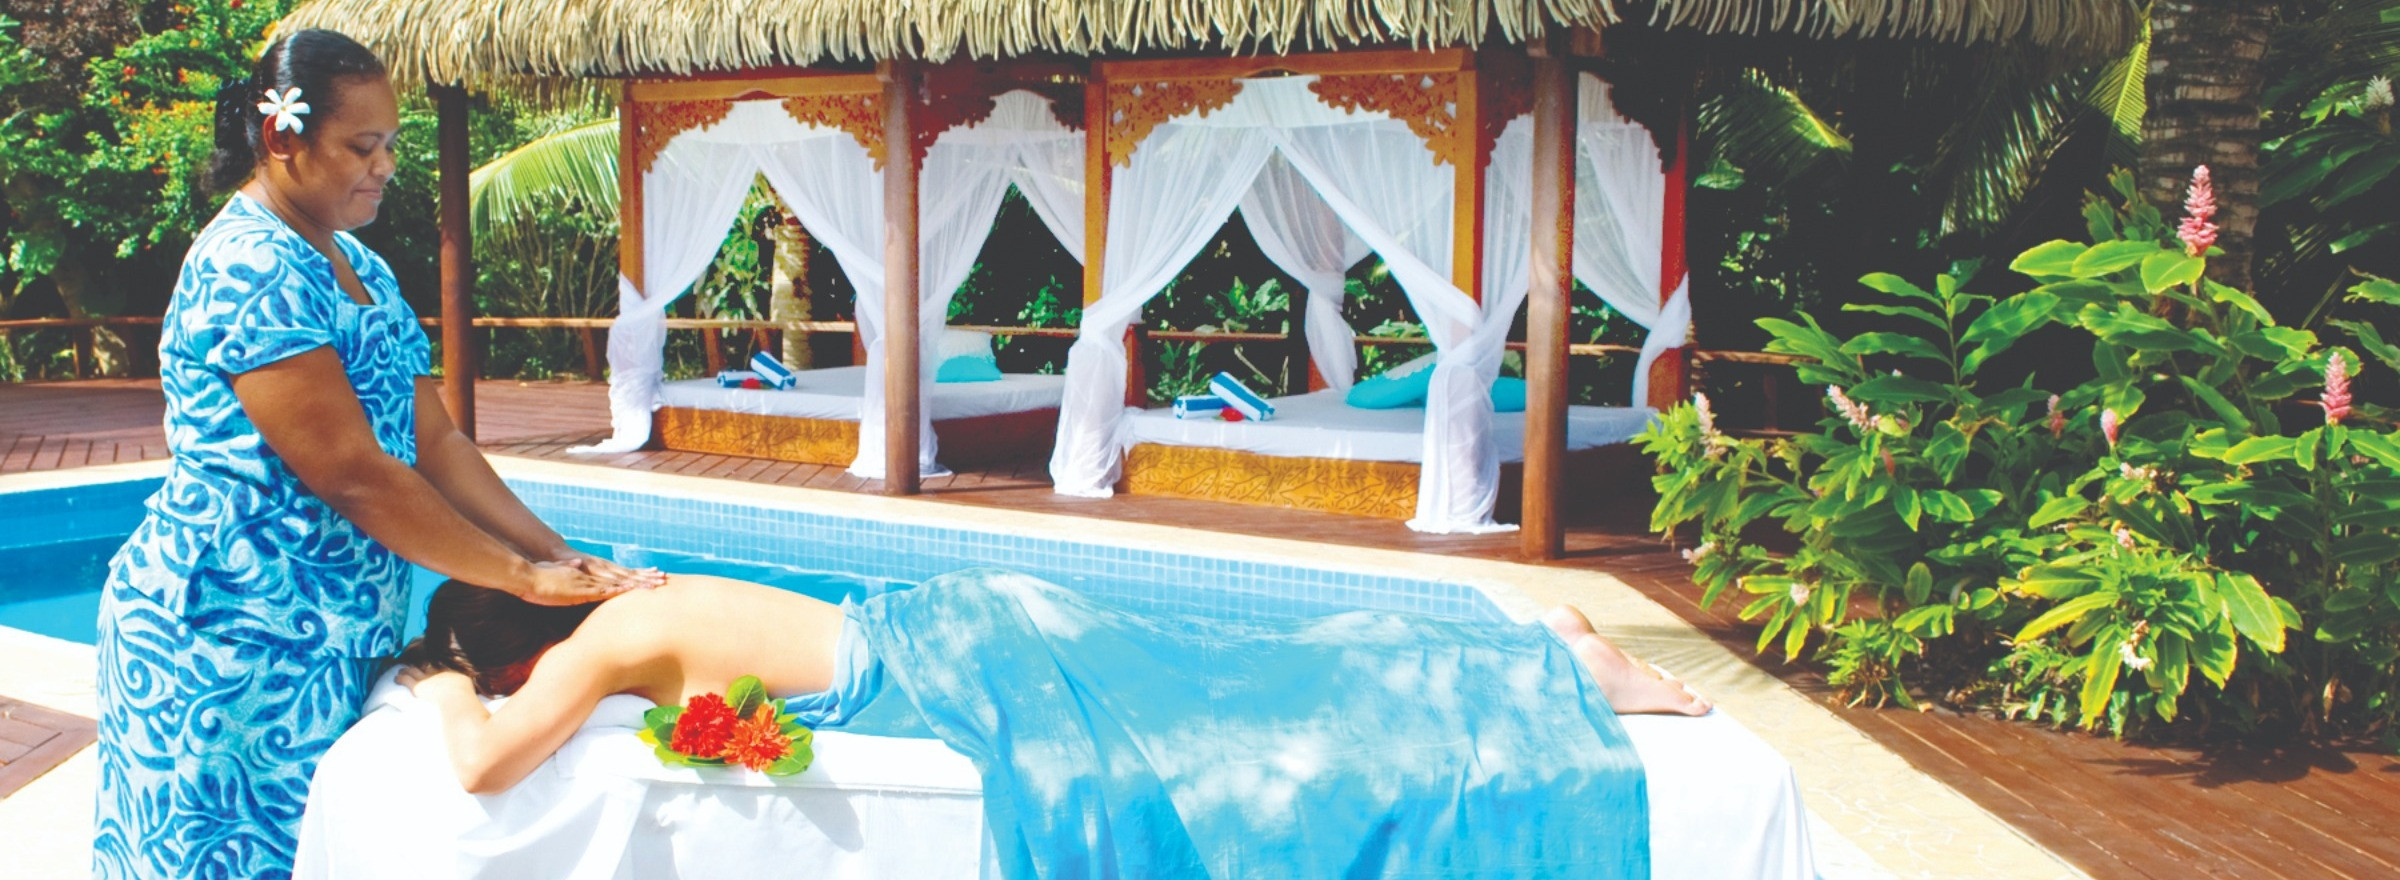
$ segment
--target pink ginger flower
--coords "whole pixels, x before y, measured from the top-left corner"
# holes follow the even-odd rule
[[[2216,241],[2219,227],[2211,221],[2217,209],[2209,169],[2203,165],[2195,168],[2185,202],[2186,216],[2178,228],[2177,237],[2184,243],[2186,255],[2201,256]]]
[[[1694,405],[1702,435],[1712,435],[1716,432],[1713,413],[1709,400],[1704,393],[1694,393]]]
[[[2047,413],[2048,417],[2048,428],[2055,438],[2061,435],[2066,425],[2066,415],[2060,408],[2061,399],[2058,395],[2054,394],[2049,397]]]
[[[2134,537],[2128,528],[2122,525],[2114,526],[2113,534],[2117,543],[2124,549],[2131,550],[2136,546]]]
[[[2121,423],[2119,415],[2112,409],[2104,409],[2100,416],[2100,425],[2104,435],[2111,449],[2117,445],[2120,433]]]
[[[1875,429],[1873,418],[1867,408],[1849,398],[1840,386],[1828,386],[1828,395],[1838,411],[1861,432],[1871,431]]]
[[[2321,404],[2325,412],[2327,425],[2337,424],[2350,414],[2352,398],[2349,389],[2349,378],[2346,362],[2338,350],[2329,357],[2325,370],[2325,389],[2322,395]]]

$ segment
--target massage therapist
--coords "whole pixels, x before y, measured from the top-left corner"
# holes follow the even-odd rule
[[[218,94],[210,188],[238,190],[189,248],[162,328],[160,369],[173,467],[142,523],[112,561],[99,619],[97,696],[101,714],[94,876],[105,878],[284,877],[290,874],[297,826],[317,759],[354,720],[382,662],[401,648],[412,563],[547,604],[590,603],[654,578],[575,551],[516,498],[440,407],[429,372],[429,345],[386,262],[346,232],[373,221],[395,167],[396,97],[382,62],[360,44],[334,31],[305,30],[272,41],[247,79],[228,82]]]

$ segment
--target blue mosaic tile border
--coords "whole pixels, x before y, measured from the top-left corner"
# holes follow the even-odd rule
[[[870,580],[913,583],[963,568],[989,565],[1020,571],[1108,599],[1155,609],[1238,616],[1311,616],[1364,609],[1497,622],[1508,619],[1481,591],[1460,584],[1206,556],[1201,552],[1169,552],[914,523],[899,523],[548,482],[510,481],[517,494],[562,533],[584,540],[722,557],[809,570],[842,572]]]
[[[1313,616],[1362,609],[1498,622],[1508,619],[1483,593],[1461,584],[1207,556],[1205,545],[1176,553],[907,522],[893,522],[550,482],[511,480],[512,489],[558,531],[578,540],[837,573],[873,582],[912,584],[963,568],[992,565],[1031,574],[1109,600],[1149,609],[1226,616]],[[143,503],[162,483],[156,478],[0,493],[0,545],[21,547],[126,535],[141,521]]]

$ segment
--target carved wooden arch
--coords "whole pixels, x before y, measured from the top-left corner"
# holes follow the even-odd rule
[[[1272,73],[1314,75],[1311,90],[1332,107],[1383,113],[1408,125],[1444,165],[1481,167],[1508,121],[1530,110],[1524,64],[1510,53],[1477,52],[1463,49],[1381,50],[1295,55],[1105,62],[1096,67],[1105,86],[1108,135],[1105,141],[1111,165],[1125,165],[1144,138],[1159,125],[1190,112],[1205,114],[1228,104],[1239,89],[1241,79]],[[1473,141],[1461,136],[1462,117],[1472,117]],[[1464,162],[1472,149],[1475,162]]]
[[[626,106],[633,116],[631,123],[633,146],[634,171],[637,176],[645,174],[668,143],[683,132],[715,125],[728,117],[733,101],[720,99],[700,99],[647,102],[628,102]]]
[[[1195,112],[1203,116],[1229,104],[1242,88],[1238,79],[1105,81],[1107,107],[1106,148],[1112,164],[1128,165],[1134,150],[1161,123]]]

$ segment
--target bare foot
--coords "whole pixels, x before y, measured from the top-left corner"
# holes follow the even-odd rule
[[[1690,716],[1705,715],[1713,709],[1713,704],[1692,691],[1678,680],[1664,675],[1649,664],[1633,659],[1597,635],[1584,634],[1569,641],[1569,646],[1594,676],[1613,710],[1619,714],[1676,714]]]

